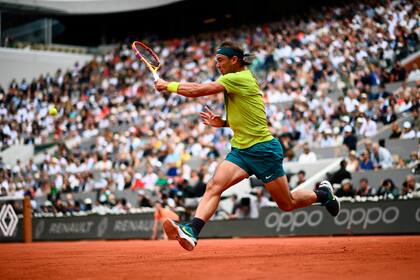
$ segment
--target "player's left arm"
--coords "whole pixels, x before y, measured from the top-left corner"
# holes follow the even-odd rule
[[[216,94],[224,92],[225,88],[224,86],[216,82],[202,83],[180,82],[181,83],[173,82],[168,82],[164,80],[160,79],[155,83],[155,88],[159,91],[164,91],[166,90],[171,92],[175,92],[186,97],[193,97],[191,98]]]

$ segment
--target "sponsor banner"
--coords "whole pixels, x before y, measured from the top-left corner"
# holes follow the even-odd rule
[[[324,208],[319,206],[313,206],[296,210],[291,212],[284,212],[276,208],[261,208],[259,219],[251,219],[212,221],[205,226],[201,235],[201,238],[235,237],[276,236],[339,235],[378,234],[403,234],[420,233],[420,200],[408,200],[404,201],[390,201],[355,203],[343,203],[341,213],[333,219]],[[97,215],[70,217],[33,218],[33,240],[37,241],[58,240],[105,239],[151,239],[154,221],[152,213],[143,213],[139,214],[113,215]],[[0,242],[15,241],[23,241],[22,219],[20,218],[14,231],[6,230],[9,236],[5,236],[0,230]],[[8,218],[8,223],[3,227],[11,228]]]
[[[73,217],[51,218],[39,218],[33,219],[33,240],[68,240],[91,239],[125,239],[132,238],[147,239],[151,238],[154,222],[152,213],[143,214],[108,215],[101,216],[97,215]]]

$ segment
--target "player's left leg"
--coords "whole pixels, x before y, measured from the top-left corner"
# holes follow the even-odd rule
[[[333,216],[337,216],[340,209],[340,202],[335,196],[331,184],[327,181],[323,181],[317,190],[300,189],[290,192],[286,176],[282,176],[264,184],[272,197],[276,202],[280,209],[287,211],[291,211],[295,209],[305,207],[317,202],[319,202],[326,207],[329,213]]]
[[[285,211],[290,211],[298,208],[305,207],[314,203],[317,201],[317,197],[314,191],[310,190],[299,190],[292,192],[289,191],[289,187],[286,176],[281,176],[270,182],[265,184],[266,188],[270,193],[272,197],[277,204],[279,208]]]

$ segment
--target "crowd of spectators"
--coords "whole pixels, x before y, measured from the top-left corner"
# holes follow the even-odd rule
[[[150,204],[167,199],[176,200],[175,206],[182,206],[182,198],[199,197],[222,155],[229,150],[230,129],[224,128],[215,130],[200,123],[198,113],[207,105],[217,112],[223,113],[223,94],[192,101],[177,95],[156,93],[149,73],[140,62],[136,60],[129,47],[129,40],[110,53],[96,57],[85,65],[74,64],[74,68],[44,75],[32,80],[12,81],[8,87],[0,87],[0,150],[15,144],[44,145],[55,141],[61,144],[58,152],[52,156],[46,154],[42,161],[7,165],[1,162],[0,181],[1,193],[12,195],[48,195],[48,201],[52,206],[44,207],[41,211],[60,211],[65,208],[73,209],[68,201],[59,199],[59,194],[92,191],[99,192],[95,204],[127,209],[131,206],[112,194],[117,191],[130,189],[136,191],[144,189],[153,194]],[[405,81],[417,76],[417,67],[410,74],[400,65],[400,59],[418,50],[420,30],[419,6],[413,1],[365,1],[344,6],[327,6],[304,15],[262,25],[198,35],[193,37],[149,42],[162,60],[161,76],[169,80],[196,81],[202,82],[215,80],[218,76],[214,59],[215,48],[226,38],[238,42],[248,51],[255,53],[252,69],[261,83],[271,130],[281,141],[285,150],[285,161],[314,162],[317,158],[310,148],[346,145],[351,152],[347,166],[354,172],[363,169],[387,168],[394,165],[387,151],[375,144],[359,155],[354,152],[358,140],[375,135],[382,125],[393,124],[393,136],[405,139],[419,137],[420,125],[418,118],[404,122],[402,132],[397,122],[405,114],[418,115],[420,95],[419,83],[410,87]],[[391,82],[404,82],[398,91],[387,92],[384,85]],[[48,109],[53,106],[58,108],[58,116],[48,115]],[[294,154],[294,148],[303,146],[304,152],[299,157]],[[199,158],[202,162],[192,168],[188,160]],[[82,208],[90,203],[78,203]],[[97,139],[86,147],[90,139]],[[72,147],[65,145],[71,139]]]

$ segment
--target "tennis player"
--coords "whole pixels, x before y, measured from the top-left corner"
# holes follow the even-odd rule
[[[232,148],[226,159],[219,164],[212,179],[207,184],[205,193],[200,201],[193,220],[189,223],[181,224],[168,219],[164,223],[164,230],[170,239],[177,239],[183,248],[190,251],[194,249],[197,244],[199,234],[206,222],[210,219],[217,209],[223,191],[254,174],[264,182],[265,186],[281,210],[289,211],[319,202],[324,205],[332,216],[338,215],[340,208],[340,201],[335,197],[331,184],[327,181],[322,181],[317,190],[300,189],[290,192],[287,179],[283,167],[283,151],[280,142],[271,135],[268,126],[263,97],[258,84],[252,73],[247,68],[249,58],[239,46],[232,42],[223,42],[217,50],[216,58],[216,66],[222,75],[214,82],[205,83],[175,82],[170,82],[160,79],[155,82],[155,88],[159,91],[167,91],[191,98],[224,93],[226,115],[226,119],[214,114],[209,108],[199,114],[205,124],[218,128],[223,127],[230,127],[234,133],[231,143]]]

